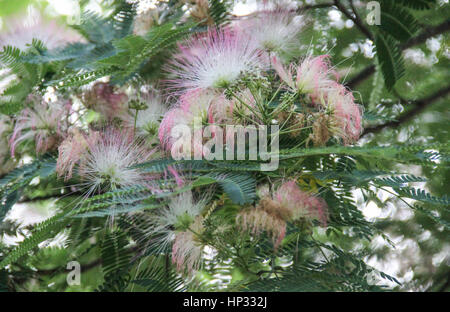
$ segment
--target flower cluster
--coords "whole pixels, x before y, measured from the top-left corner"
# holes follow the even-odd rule
[[[286,8],[276,8],[274,11],[264,7],[263,9],[248,19],[240,22],[235,26],[241,28],[243,32],[249,36],[259,49],[268,53],[269,54],[274,53],[279,55],[290,54],[291,51],[297,49],[298,45],[298,37],[304,25],[304,21],[303,17],[298,15],[293,11]]]
[[[200,267],[204,244],[201,236],[206,230],[204,213],[210,198],[197,196],[183,188],[189,179],[181,176],[175,167],[167,167],[165,176],[159,171],[161,182],[153,184],[155,177],[140,170],[138,164],[154,159],[176,147],[184,154],[187,148],[201,151],[201,156],[208,154],[203,137],[205,125],[243,125],[260,126],[279,125],[279,134],[295,138],[298,146],[307,147],[311,140],[315,145],[336,144],[350,144],[357,141],[362,131],[362,113],[351,92],[338,82],[338,76],[326,55],[305,57],[300,63],[287,63],[288,55],[298,47],[297,40],[304,23],[302,18],[290,9],[266,7],[255,15],[221,28],[214,27],[203,33],[198,33],[181,43],[165,70],[168,77],[161,91],[147,85],[114,86],[105,78],[90,85],[66,100],[47,101],[41,96],[30,96],[28,106],[17,115],[9,142],[12,155],[30,153],[25,143],[35,142],[34,150],[36,154],[51,153],[58,154],[56,169],[57,175],[67,181],[75,177],[79,179],[87,195],[136,186],[146,186],[151,194],[176,192],[167,200],[154,196],[161,207],[149,213],[147,233],[151,238],[153,248],[172,249],[172,261],[180,272],[193,272]],[[285,236],[288,223],[298,226],[327,225],[328,211],[326,202],[318,196],[301,190],[295,180],[282,183],[274,192],[264,192],[257,203],[234,214],[231,227],[248,232],[255,236],[267,231],[277,249]],[[192,130],[193,134],[179,145],[178,125]],[[198,11],[192,11],[193,15],[206,16],[207,1],[194,1]],[[226,133],[223,137],[228,142],[233,141]],[[0,140],[6,131],[0,127]],[[0,150],[0,162],[4,156]],[[258,137],[260,141],[268,138]]]
[[[362,114],[360,106],[355,103],[352,93],[346,89],[343,85],[337,82],[338,74],[330,67],[329,58],[326,54],[315,57],[308,56],[297,66],[290,64],[288,69],[274,56],[272,59],[273,65],[281,80],[288,86],[289,90],[305,97],[319,110],[314,126],[315,130],[312,136],[314,143],[321,145],[326,143],[332,135],[343,140],[345,144],[352,143],[358,140],[362,130]]]
[[[274,242],[275,248],[279,246],[286,233],[286,222],[305,222],[310,223],[315,219],[323,226],[327,226],[328,210],[327,205],[325,201],[319,197],[310,194],[301,190],[297,185],[295,181],[289,181],[284,183],[271,195],[267,190],[262,192],[262,197],[257,206],[250,209],[245,210],[238,214],[236,221],[244,231],[249,231],[257,235],[264,231],[270,233]]]

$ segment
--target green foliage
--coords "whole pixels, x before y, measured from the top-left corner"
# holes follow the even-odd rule
[[[377,54],[378,61],[382,70],[385,82],[386,87],[388,90],[392,90],[396,83],[404,74],[404,61],[402,56],[402,52],[398,44],[393,37],[387,34],[377,33],[376,35],[375,42]]]
[[[395,1],[404,6],[409,7],[416,10],[420,10],[431,9],[433,5],[437,4],[436,3],[436,0],[401,0],[399,1]]]
[[[402,41],[404,41],[410,38],[417,32],[419,28],[419,24],[415,17],[406,9],[402,7],[397,5],[393,2],[381,2],[381,23],[378,27],[396,39]]]
[[[14,263],[34,249],[38,247],[38,245],[46,240],[54,237],[57,233],[63,229],[67,221],[63,222],[63,214],[58,214],[34,226],[33,233],[29,236],[4,258],[0,261],[0,268],[4,268],[8,265]]]
[[[256,186],[256,182],[254,178],[249,174],[235,173],[222,173],[219,172],[206,175],[206,176],[211,178],[218,182],[225,192],[234,203],[243,205],[249,203],[253,202],[256,196],[255,190]]]
[[[0,180],[0,224],[2,223],[6,214],[20,198],[23,189],[27,187],[30,182],[35,178],[45,178],[54,173],[56,162],[52,157],[45,157],[41,159],[38,159],[31,163],[15,169],[9,173]]]
[[[395,132],[362,140],[359,146],[330,145],[319,147],[283,141],[278,171],[260,172],[260,161],[223,161],[156,159],[132,167],[155,177],[154,192],[146,186],[120,188],[87,196],[67,192],[78,187],[77,180],[54,179],[55,158],[45,156],[15,169],[0,179],[0,234],[27,236],[16,246],[0,246],[0,290],[35,289],[24,281],[37,280],[45,286],[58,279],[56,290],[74,290],[65,285],[63,259],[76,258],[83,262],[83,274],[93,279],[84,290],[113,291],[204,291],[219,290],[260,291],[383,291],[385,282],[402,286],[397,279],[367,265],[362,259],[373,256],[382,258],[388,252],[369,246],[379,236],[391,245],[390,234],[414,239],[427,256],[444,251],[450,227],[447,189],[449,146],[446,138],[434,138],[434,130],[444,128],[441,124],[425,125],[412,119],[413,135],[400,140]],[[79,95],[82,87],[100,78],[109,77],[112,84],[123,87],[157,78],[166,78],[161,70],[177,43],[189,34],[205,28],[184,22],[183,13],[176,1],[164,2],[158,19],[145,36],[133,35],[135,7],[117,0],[118,5],[109,17],[87,12],[83,14],[81,24],[73,27],[86,38],[86,43],[73,43],[49,51],[36,39],[26,52],[7,45],[0,54],[0,61],[18,78],[3,91],[0,100],[0,113],[14,115],[23,108],[26,96],[32,91],[42,92],[45,86],[55,86],[61,92]],[[439,11],[434,0],[382,1],[382,25],[372,28],[378,57],[374,61],[355,54],[355,64],[370,64],[376,67],[374,79],[359,87],[361,102],[367,104],[363,119],[370,124],[385,124],[403,115],[397,113],[397,93],[412,76],[423,74],[406,98],[422,98],[431,88],[445,81],[448,62],[441,51],[434,54],[438,62],[430,70],[418,69],[410,74],[411,66],[402,59],[402,44],[424,30],[423,25]],[[328,207],[327,229],[320,229],[318,220],[296,222],[286,221],[286,235],[277,249],[270,234],[265,232],[258,236],[243,230],[235,217],[246,209],[256,208],[263,195],[255,193],[258,186],[266,184],[274,191],[285,180],[295,180],[304,190],[324,200]],[[202,231],[195,234],[195,243],[211,250],[216,256],[204,260],[196,277],[175,271],[171,258],[172,246],[154,246],[153,213],[163,211],[173,197],[188,191],[196,198],[207,198],[208,202],[202,214]],[[4,218],[13,206],[22,200],[39,200],[32,191],[45,185],[49,187],[43,197],[56,198],[57,213],[43,222],[24,228]],[[316,14],[317,23],[327,30],[316,34],[309,44],[314,51],[324,51],[335,45],[338,70],[348,70],[339,62],[340,52],[355,40],[356,27],[340,31],[330,28],[325,14]],[[368,219],[360,208],[373,203],[382,209],[390,202],[399,209],[411,209],[414,216],[407,220]],[[209,13],[217,27],[230,21],[231,1],[209,0]],[[61,248],[41,248],[45,243],[61,233],[67,236]],[[185,183],[179,186],[170,174],[171,167],[179,172]],[[427,230],[433,238],[425,242],[416,239]],[[379,190],[393,196],[385,200],[376,196]],[[444,268],[440,281],[448,281],[448,268]],[[408,173],[412,165],[422,169],[421,173]],[[445,102],[435,109],[445,114]],[[96,130],[101,126],[94,122],[88,126]],[[45,259],[51,259],[53,265],[47,268]],[[171,228],[171,233],[179,234],[180,230]],[[424,278],[422,285],[433,284]],[[24,278],[17,284],[14,276]],[[29,185],[34,178],[38,185]],[[428,133],[418,133],[427,127]],[[355,193],[361,194],[356,201]]]
[[[0,113],[2,114],[11,115],[20,111],[23,107],[26,98],[36,85],[40,83],[47,70],[46,66],[40,66],[33,64],[25,64],[21,61],[23,57],[30,55],[39,55],[45,49],[41,41],[33,40],[32,44],[27,51],[21,51],[17,48],[10,46],[3,47],[3,51],[0,52],[0,63],[9,70],[8,74],[14,78],[12,80],[7,87],[0,95]]]
[[[209,0],[209,13],[213,19],[216,25],[222,25],[227,22],[227,21],[229,17],[229,8],[230,6],[229,1],[225,0]]]

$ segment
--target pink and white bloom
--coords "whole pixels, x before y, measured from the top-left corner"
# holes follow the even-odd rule
[[[142,244],[149,239],[151,242],[149,247],[161,250],[167,250],[170,245],[172,245],[172,261],[176,264],[179,271],[186,269],[189,273],[199,267],[203,250],[203,247],[198,240],[197,234],[203,233],[203,218],[201,214],[205,208],[207,201],[206,197],[195,200],[191,191],[187,191],[171,198],[167,206],[151,215],[143,230],[144,236],[141,241]]]
[[[190,275],[201,267],[201,262],[203,254],[203,247],[201,243],[197,238],[194,232],[198,234],[202,233],[204,229],[203,222],[203,217],[199,216],[192,223],[189,230],[184,231],[176,233],[175,236],[172,247],[172,263],[176,264],[177,271],[182,272],[187,271]]]
[[[278,189],[272,198],[279,204],[281,214],[285,216],[288,220],[295,221],[302,220],[318,220],[325,227],[327,223],[327,205],[324,200],[301,190],[298,186],[295,181],[289,181],[282,184]]]
[[[223,108],[230,106],[233,102],[226,100],[224,96],[212,90],[200,89],[188,91],[181,96],[176,106],[169,111],[164,117],[160,125],[159,134],[160,141],[165,149],[170,149],[174,142],[174,135],[173,130],[175,126],[184,125],[191,129],[194,134],[197,131],[202,132],[202,124],[206,122],[211,124],[221,122],[225,116],[226,109]],[[201,142],[196,142],[196,144],[201,144]]]
[[[168,69],[176,78],[168,81],[169,87],[178,91],[183,90],[191,90],[213,88],[222,88],[234,83],[240,79],[243,74],[254,74],[259,72],[263,66],[257,48],[247,35],[239,31],[233,31],[229,28],[220,30],[210,29],[205,35],[197,35],[179,46],[180,52],[175,56]]]
[[[272,57],[272,63],[280,78],[294,91],[304,94],[309,94],[314,101],[321,98],[326,91],[334,86],[335,82],[338,77],[336,72],[331,67],[329,63],[329,56],[325,55],[314,57],[309,56],[302,61],[301,64],[296,67],[292,63],[287,70],[276,56]]]
[[[53,149],[57,147],[58,143],[65,137],[69,126],[68,120],[68,116],[71,110],[71,101],[64,102],[60,101],[48,102],[39,97],[32,97],[32,107],[25,108],[17,118],[15,126],[10,141],[11,155],[14,156],[17,145],[24,141],[34,141],[36,145],[36,153],[41,154]]]
[[[56,171],[59,176],[64,176],[66,180],[70,179],[73,173],[73,169],[75,165],[81,163],[83,159],[87,153],[88,147],[96,144],[99,138],[98,132],[92,130],[89,136],[82,132],[83,131],[76,129],[71,130],[69,134],[63,142],[59,145],[58,152],[59,152],[56,167]]]
[[[294,11],[283,9],[278,9],[276,10],[264,10],[259,12],[249,19],[239,21],[236,26],[249,36],[255,43],[258,48],[265,51],[279,53],[289,53],[298,46],[298,36],[304,25],[303,18],[297,15]]]
[[[43,42],[46,48],[53,49],[64,45],[64,44],[82,41],[82,37],[76,32],[68,28],[58,24],[54,21],[45,21],[43,16],[35,9],[30,8],[27,16],[18,16],[2,22],[7,31],[0,32],[0,50],[9,45],[14,46],[22,50],[26,50],[31,43],[33,39],[37,39]]]
[[[86,182],[89,187],[89,192],[105,189],[109,190],[114,189],[139,185],[148,185],[148,176],[139,169],[132,166],[147,161],[151,158],[153,151],[148,149],[142,141],[138,141],[134,139],[133,131],[129,129],[127,130],[108,129],[102,133],[93,135],[98,135],[98,139],[87,139],[88,146],[87,151],[79,167],[79,174]]]
[[[249,210],[245,210],[237,215],[236,221],[240,228],[245,231],[249,231],[253,235],[259,236],[264,230],[270,234],[275,247],[276,248],[278,247],[284,238],[286,233],[286,222],[276,214],[272,214],[268,212],[260,207],[256,207]]]
[[[326,226],[328,215],[326,202],[322,199],[301,190],[297,185],[295,181],[289,181],[284,183],[271,195],[268,189],[264,188],[260,190],[260,194],[261,198],[257,206],[248,210],[245,210],[238,214],[236,221],[239,226],[244,230],[249,231],[255,235],[260,235],[261,232],[265,231],[271,235],[276,249],[279,246],[284,238],[286,233],[286,226],[287,222],[307,221],[318,220],[322,226]]]
[[[144,110],[138,111],[136,122],[136,127],[138,134],[144,136],[157,134],[161,119],[167,111],[167,107],[164,103],[160,95],[153,91],[146,91],[142,92],[141,91],[140,100],[148,107]]]
[[[359,138],[363,130],[362,123],[362,107],[354,102],[353,94],[345,89],[342,85],[335,85],[337,86],[326,93],[326,103],[329,109],[331,109],[338,128],[338,136],[342,138],[345,144],[356,142]]]

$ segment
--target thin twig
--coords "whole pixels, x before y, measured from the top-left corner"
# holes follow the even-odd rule
[[[439,90],[433,94],[425,98],[407,103],[404,103],[409,106],[413,106],[413,108],[409,110],[393,121],[390,121],[386,123],[372,127],[366,128],[364,131],[363,135],[370,133],[377,133],[385,128],[390,127],[397,127],[402,123],[407,121],[411,119],[420,113],[437,100],[446,96],[450,93],[450,86],[448,86]]]
[[[352,8],[353,14],[352,14],[341,4],[339,0],[334,0],[334,4],[348,19],[352,20],[357,27],[365,36],[371,40],[373,40],[373,36],[371,32],[369,30],[364,24],[357,13],[353,5],[353,3],[351,0],[350,3]]]
[[[404,50],[409,48],[423,43],[430,38],[435,36],[446,32],[450,30],[450,21],[446,21],[436,26],[431,26],[425,29],[418,35],[412,38],[402,45],[401,44],[401,49]],[[375,73],[375,65],[370,65],[365,68],[359,73],[346,83],[346,86],[352,89],[364,81],[368,78]]]

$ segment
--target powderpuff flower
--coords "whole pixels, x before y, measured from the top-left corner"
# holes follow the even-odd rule
[[[41,97],[33,97],[32,102],[34,102],[31,107],[25,108],[17,118],[13,132],[9,142],[11,150],[11,155],[14,156],[16,147],[21,141],[34,140],[36,145],[36,154],[42,154],[57,147],[57,146],[66,135],[68,127],[68,116],[71,110],[71,101],[63,102],[62,101],[48,102],[44,101]]]
[[[282,9],[278,9],[276,10],[267,10],[261,11],[248,20],[241,20],[237,26],[253,40],[258,48],[265,51],[279,53],[288,53],[298,45],[298,36],[303,26],[303,19],[293,11]]]
[[[331,67],[329,63],[329,58],[326,54],[321,56],[313,57],[309,56],[303,60],[303,62],[296,68],[292,63],[287,70],[276,56],[272,57],[272,63],[281,80],[285,82],[293,91],[305,94],[309,94],[314,102],[321,98],[326,91],[335,85],[335,81],[338,77],[336,72]],[[294,72],[296,72],[296,76],[294,80]]]
[[[143,237],[140,242],[145,244],[146,238],[150,238],[150,244],[149,248],[156,248],[159,250],[167,250],[168,246],[172,245],[172,261],[176,264],[179,271],[183,271],[183,268],[187,268],[189,272],[197,268],[202,254],[202,247],[198,239],[197,234],[203,233],[203,218],[201,214],[205,207],[207,202],[207,196],[195,201],[192,192],[188,191],[180,194],[172,198],[166,207],[149,216],[149,218],[143,230]]]
[[[254,74],[259,72],[263,65],[257,48],[247,35],[239,31],[233,31],[229,29],[218,30],[214,29],[210,29],[206,34],[195,36],[179,46],[180,52],[176,55],[168,68],[175,78],[168,81],[169,87],[176,90],[189,89],[187,90],[213,88],[221,88],[229,86],[239,80],[243,74]]]
[[[190,275],[191,274],[200,268],[203,252],[203,248],[202,244],[198,240],[195,233],[202,233],[204,228],[203,223],[203,217],[199,216],[194,221],[191,225],[189,230],[176,233],[175,236],[172,247],[172,263],[175,264],[178,272],[183,272],[187,271]]]
[[[206,203],[206,198],[201,199],[196,201],[194,200],[192,192],[185,192],[178,195],[171,199],[167,208],[161,211],[155,217],[155,221],[154,223],[158,225],[158,228],[163,229],[173,230],[174,228],[180,230],[186,230],[193,222],[196,217],[199,216],[205,207]],[[173,239],[173,237],[168,237],[168,239]]]
[[[73,171],[74,166],[82,161],[83,157],[85,156],[89,146],[94,146],[97,142],[99,137],[98,132],[92,131],[89,136],[85,134],[81,131],[75,128],[69,134],[66,138],[60,145],[58,149],[58,157],[56,167],[56,171],[59,176],[64,176],[66,181],[72,177]]]
[[[4,21],[4,25],[8,30],[0,34],[0,48],[10,45],[18,48],[23,51],[27,49],[29,44],[31,44],[33,39],[37,39],[44,43],[45,47],[49,49],[53,49],[68,43],[78,42],[82,40],[82,37],[76,32],[56,23],[55,21],[45,21],[42,15],[37,10],[30,7],[27,16],[14,17]]]
[[[88,91],[84,92],[82,96],[84,105],[88,108],[92,109],[98,112],[109,120],[116,118],[122,119],[126,118],[128,113],[128,109],[127,105],[128,97],[124,92],[115,92],[114,87],[107,83],[103,82],[96,82]]]
[[[285,236],[286,232],[286,223],[283,219],[276,215],[270,213],[260,208],[262,207],[251,208],[251,209],[240,212],[237,216],[236,221],[238,225],[242,230],[251,232],[251,234],[258,236],[264,231],[268,232],[271,236],[276,249],[282,241]]]
[[[354,100],[353,94],[345,89],[342,85],[337,84],[336,87],[328,91],[326,95],[326,104],[333,112],[333,118],[338,129],[338,136],[341,137],[346,144],[354,142],[358,140],[363,130],[362,123],[362,110],[361,106],[355,103]]]
[[[224,96],[215,92],[212,90],[205,90],[199,89],[189,91],[182,95],[179,100],[177,105],[173,108],[164,116],[159,129],[159,136],[162,146],[167,150],[171,148],[174,142],[173,131],[175,126],[183,125],[186,126],[194,132],[198,131],[201,137],[201,127],[203,123],[214,123],[221,122],[225,118],[224,113],[226,110],[222,108],[232,105],[230,101],[226,100]],[[200,145],[202,142],[194,142],[194,145]],[[196,137],[193,134],[191,138]],[[200,123],[197,126],[196,122]]]
[[[167,111],[167,107],[159,93],[148,86],[142,86],[137,92],[135,91],[128,95],[128,99],[129,107],[132,101],[136,101],[144,105],[144,109],[138,110],[136,117],[136,111],[131,107],[128,115],[124,120],[129,127],[133,127],[136,123],[136,133],[141,136],[146,137],[152,137],[158,133],[161,119]]]
[[[167,107],[163,105],[159,96],[155,96],[148,99],[143,102],[148,106],[145,110],[139,111],[136,121],[136,127],[138,130],[139,134],[144,135],[153,135],[157,133],[159,127],[160,121],[164,115],[167,111]]]
[[[265,231],[271,234],[275,249],[279,246],[286,234],[286,223],[290,222],[318,220],[322,226],[326,226],[327,220],[327,206],[324,200],[318,197],[309,194],[301,190],[294,181],[290,181],[283,183],[272,196],[268,189],[264,188],[259,191],[261,198],[257,206],[239,213],[236,218],[237,224],[244,230],[250,231],[253,235],[260,235],[261,232]]]
[[[307,220],[318,220],[325,227],[327,223],[327,206],[324,200],[301,190],[297,185],[295,181],[288,181],[281,185],[273,196],[273,200],[275,200],[279,207],[279,214],[286,219],[293,221],[297,221],[302,219]]]
[[[135,140],[132,130],[119,130],[110,128],[99,134],[96,140],[92,139],[87,139],[88,147],[86,153],[79,167],[79,175],[86,181],[86,185],[90,186],[89,193],[99,190],[108,190],[139,185],[148,185],[148,176],[137,168],[133,168],[133,166],[149,160],[154,151],[148,149],[142,141]]]

